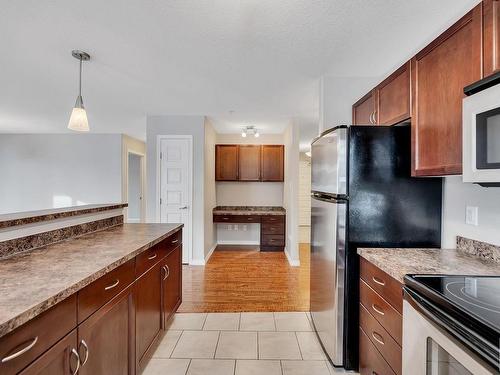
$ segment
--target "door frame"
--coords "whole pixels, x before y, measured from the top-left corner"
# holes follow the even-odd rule
[[[125,169],[126,193],[126,198],[127,204],[129,201],[129,155],[131,154],[136,155],[140,157],[140,187],[141,191],[140,214],[140,223],[144,223],[146,214],[145,186],[146,176],[145,153],[140,152],[128,149],[125,164],[126,164]],[[125,221],[129,222],[128,221],[128,208],[127,206]]]
[[[188,264],[191,264],[192,260],[193,246],[193,179],[194,172],[193,167],[193,135],[157,135],[156,154],[156,222],[161,223],[161,207],[160,203],[161,183],[161,160],[160,156],[161,150],[161,144],[162,140],[173,139],[187,139],[189,144],[188,151],[189,156],[188,165],[189,172],[188,173],[188,191],[190,203],[190,208],[188,214],[188,220],[190,227],[190,231],[189,236],[186,237],[183,232],[183,242],[188,241]]]

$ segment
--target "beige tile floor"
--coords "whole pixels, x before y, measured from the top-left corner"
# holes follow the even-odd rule
[[[308,314],[300,312],[266,313],[177,313],[170,324],[167,332],[144,372],[144,375],[331,375],[345,373],[334,368],[329,364],[313,331]]]

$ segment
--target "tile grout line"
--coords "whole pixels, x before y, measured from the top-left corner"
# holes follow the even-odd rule
[[[185,372],[185,375],[187,375],[192,362],[192,359],[189,359],[189,362]]]
[[[281,374],[283,375],[284,373],[282,360],[280,360],[280,362]]]
[[[172,357],[177,346],[184,332],[184,330],[181,330],[181,335],[179,335],[179,337],[176,342],[173,349],[172,350],[171,354],[170,352],[169,358],[173,358]]]
[[[301,358],[301,360],[304,360],[301,347],[300,348],[300,344],[298,338],[296,330],[294,333],[299,350]]]
[[[215,359],[216,355],[216,351],[217,351],[220,338],[221,334],[221,331],[219,331],[216,345],[213,356],[213,359]]]
[[[260,360],[259,339],[259,333],[258,331],[256,332],[257,338],[257,360]]]
[[[240,331],[241,325],[241,311],[239,314],[238,327],[238,331]]]

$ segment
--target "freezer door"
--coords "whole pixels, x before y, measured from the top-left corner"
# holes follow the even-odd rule
[[[314,327],[322,344],[331,360],[336,366],[343,366],[344,288],[345,257],[346,223],[346,201],[340,201],[313,194],[311,204],[311,261],[310,284],[311,314]]]
[[[311,163],[312,183],[311,190],[314,192],[320,192],[338,196],[347,195],[347,180],[346,176],[347,162],[347,133],[348,129],[345,127],[339,127],[325,133],[313,142],[311,148]]]

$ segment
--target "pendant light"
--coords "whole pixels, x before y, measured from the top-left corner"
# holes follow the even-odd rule
[[[84,107],[81,93],[82,69],[82,62],[90,60],[90,56],[88,53],[78,50],[73,50],[71,55],[75,58],[79,60],[79,93],[77,97],[75,105],[72,111],[70,119],[68,125],[68,129],[81,132],[89,132],[89,126],[86,112]]]

